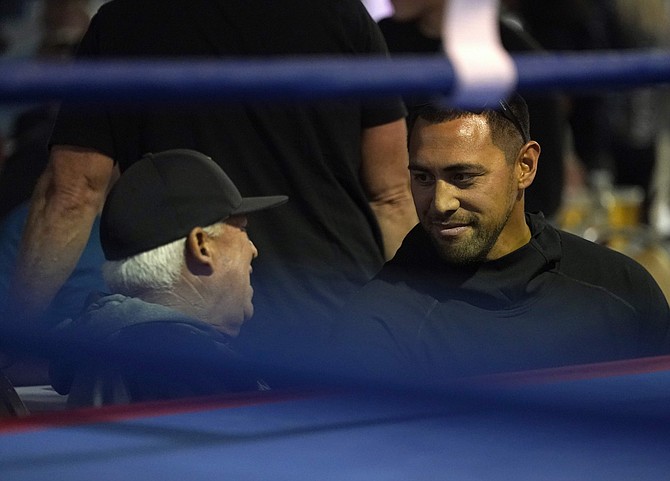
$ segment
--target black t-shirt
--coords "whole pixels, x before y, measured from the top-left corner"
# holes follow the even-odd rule
[[[379,21],[379,25],[386,40],[390,51],[396,53],[436,53],[441,51],[441,39],[428,37],[421,33],[416,22],[403,22],[397,21],[391,18],[384,18]]]
[[[252,215],[248,233],[261,254],[254,262],[255,316],[242,333],[261,332],[273,339],[291,324],[290,335],[299,334],[307,324],[298,318],[321,315],[374,274],[383,263],[380,232],[359,179],[362,130],[403,118],[405,110],[399,98],[366,102],[353,99],[332,102],[280,104],[267,103],[130,106],[121,99],[113,105],[85,111],[75,104],[62,107],[50,144],[72,144],[93,148],[113,157],[123,170],[145,153],[175,148],[190,148],[204,152],[221,165],[244,195],[287,194],[290,199],[288,205]],[[271,0],[182,0],[116,0],[101,6],[81,44],[78,57],[131,58],[135,57],[206,58],[255,57],[265,58],[287,55],[388,55],[382,34],[358,0]]]

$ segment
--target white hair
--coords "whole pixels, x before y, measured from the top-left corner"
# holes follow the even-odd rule
[[[106,261],[102,267],[102,272],[105,282],[111,293],[120,294],[131,297],[137,297],[141,292],[152,291],[169,290],[174,286],[180,275],[185,263],[185,255],[186,237],[118,261]],[[222,233],[222,223],[215,223],[202,229],[211,237],[216,237]]]

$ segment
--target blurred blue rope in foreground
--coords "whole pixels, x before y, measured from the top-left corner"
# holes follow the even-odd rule
[[[391,59],[372,57],[334,57],[198,60],[174,60],[138,59],[123,61],[79,61],[75,63],[50,63],[42,61],[10,60],[0,62],[0,103],[63,100],[85,102],[111,101],[122,103],[181,101],[287,101],[362,97],[371,98],[397,94],[413,94],[449,96],[455,86],[454,71],[445,56],[404,56]],[[513,56],[519,74],[518,89],[521,93],[533,92],[623,89],[670,83],[670,52],[652,51],[614,51],[595,53],[520,54]]]

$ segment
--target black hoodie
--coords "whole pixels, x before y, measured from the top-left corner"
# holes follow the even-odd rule
[[[394,378],[403,372],[413,378],[424,375],[437,379],[605,361],[665,353],[670,316],[666,299],[652,277],[635,261],[619,253],[554,228],[540,215],[526,214],[532,237],[529,243],[504,257],[466,268],[447,264],[439,258],[425,231],[419,225],[407,236],[396,256],[355,297],[338,327],[336,338],[340,357],[349,368],[364,376]]]

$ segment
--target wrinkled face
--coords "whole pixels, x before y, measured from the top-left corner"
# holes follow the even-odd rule
[[[444,0],[390,0],[394,10],[393,19],[400,21],[413,21],[422,20],[426,17],[435,15],[441,17]]]
[[[518,239],[522,234],[517,223],[509,222],[513,215],[518,218],[519,208],[515,166],[506,160],[504,152],[492,142],[488,123],[484,117],[474,115],[433,125],[419,118],[412,131],[409,146],[412,193],[421,225],[429,234],[442,260],[456,264],[469,264],[497,258],[510,252],[518,246]],[[519,210],[523,217],[523,203]]]
[[[234,216],[224,221],[221,233],[213,239],[217,252],[212,281],[215,285],[214,298],[214,309],[221,318],[221,323],[215,326],[227,334],[233,336],[237,336],[243,323],[253,315],[253,306],[252,302],[253,290],[251,286],[250,277],[252,271],[251,262],[259,253],[248,237],[246,232],[247,220],[246,216]]]

